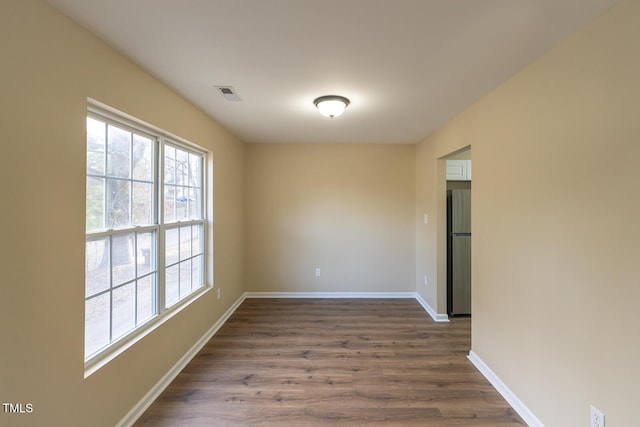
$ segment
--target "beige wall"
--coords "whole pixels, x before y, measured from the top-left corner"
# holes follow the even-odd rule
[[[637,426],[640,347],[639,332],[640,273],[637,264],[640,252],[639,197],[640,121],[640,57],[637,45],[640,38],[640,1],[623,0],[613,9],[578,32],[441,129],[417,147],[417,211],[438,209],[437,158],[461,146],[473,146],[473,349],[547,427],[589,426],[589,404],[595,405],[606,414],[608,426]],[[439,233],[431,227],[418,232],[417,266],[433,272]],[[443,297],[432,289],[421,292],[441,307]]]
[[[329,144],[307,145],[285,145],[249,144],[246,149],[246,223],[246,285],[248,291],[361,292],[414,292],[413,274],[415,270],[414,253],[414,165],[415,145],[339,145]],[[321,277],[314,277],[314,268],[321,268]]]
[[[1,201],[0,220],[0,402],[33,403],[34,413],[27,415],[7,415],[0,410],[0,425],[113,426],[212,325],[243,292],[242,249],[243,237],[243,146],[227,132],[166,87],[42,2],[29,0],[3,0],[0,4],[0,126],[2,132],[0,162]],[[217,301],[213,292],[208,293],[97,372],[85,379],[83,366],[84,314],[85,118],[88,96],[191,141],[211,151],[214,163],[215,245],[215,284],[223,289],[223,300]]]

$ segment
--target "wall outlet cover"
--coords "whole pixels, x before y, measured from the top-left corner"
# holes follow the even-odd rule
[[[590,419],[591,421],[590,426],[593,427],[605,427],[605,415],[599,410],[593,406],[590,407],[591,411],[591,415]]]

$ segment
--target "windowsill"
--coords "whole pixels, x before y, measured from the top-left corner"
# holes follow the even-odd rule
[[[214,288],[206,285],[196,291],[195,292],[164,311],[161,315],[157,315],[111,344],[85,361],[84,366],[84,378],[87,378],[153,331],[205,294]]]

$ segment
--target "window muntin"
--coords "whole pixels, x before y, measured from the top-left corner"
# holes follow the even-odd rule
[[[175,305],[205,285],[204,202],[204,154],[130,123],[103,116],[98,112],[90,111],[87,117],[87,156],[85,290],[85,360],[91,359],[107,352],[111,345],[127,336],[154,317],[162,316],[168,308]],[[166,236],[177,234],[177,245]]]

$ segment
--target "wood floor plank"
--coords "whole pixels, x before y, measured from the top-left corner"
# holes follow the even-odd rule
[[[247,299],[137,422],[137,426],[402,426],[524,426],[524,422],[466,358],[470,348],[470,319],[454,319],[449,323],[434,323],[414,299]]]

